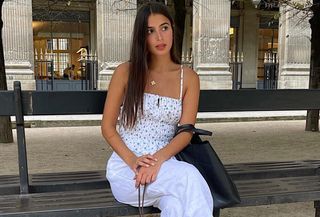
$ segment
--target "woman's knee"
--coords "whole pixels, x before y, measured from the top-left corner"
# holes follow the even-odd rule
[[[160,200],[158,205],[157,206],[161,211],[161,217],[182,217],[183,215],[184,210],[181,202],[179,199],[173,196],[163,196]]]

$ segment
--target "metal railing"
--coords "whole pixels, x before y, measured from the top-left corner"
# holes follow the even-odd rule
[[[243,66],[243,62],[231,62],[229,63],[230,67],[230,70],[232,74],[232,89],[234,90],[238,90],[242,88],[242,78]]]
[[[181,59],[182,64],[191,68],[193,68],[193,60],[191,51],[189,52],[182,52]]]
[[[84,59],[80,60],[81,68],[81,85],[82,89],[87,90],[97,90],[98,86],[97,82],[98,78],[98,62],[96,56],[90,56],[88,55],[86,59]]]
[[[243,53],[240,55],[239,51],[236,56],[234,52],[233,56],[230,51],[229,56],[229,61],[230,71],[232,74],[232,89],[234,90],[238,90],[242,88],[242,83],[243,65]]]
[[[78,59],[80,63],[80,74],[77,79],[73,79],[73,75],[70,80],[63,77],[57,72],[54,71],[55,60],[46,52],[43,55],[41,50],[39,57],[35,51],[35,70],[36,90],[40,91],[57,90],[65,91],[84,90],[97,90],[98,86],[98,63],[96,55],[85,55]]]
[[[54,61],[52,60],[35,60],[35,71],[36,89],[39,90],[55,90],[53,89],[54,85]]]
[[[277,55],[276,53],[265,53],[264,62],[264,73],[263,88],[266,89],[277,89],[278,77],[278,72],[279,66],[278,62]]]

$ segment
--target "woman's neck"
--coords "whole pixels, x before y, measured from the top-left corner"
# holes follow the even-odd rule
[[[170,55],[166,56],[153,56],[151,59],[150,65],[149,66],[149,70],[154,71],[161,72],[165,72],[172,68],[175,64],[171,59]]]

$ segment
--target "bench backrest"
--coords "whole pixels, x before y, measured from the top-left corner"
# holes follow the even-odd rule
[[[18,149],[20,184],[20,193],[24,194],[29,192],[28,170],[24,125],[24,115],[55,115],[78,114],[102,114],[107,91],[47,91],[43,92],[35,91],[21,91],[21,87],[20,82],[14,82],[14,91],[0,91],[0,116],[16,116],[16,124]],[[202,90],[200,96],[199,111],[203,112],[249,111],[290,110],[297,110],[320,109],[320,90],[292,89],[288,90]]]
[[[240,111],[260,111],[297,110],[320,109],[320,90],[298,89],[287,89],[285,90],[201,90],[199,106],[199,112],[217,112]],[[21,91],[20,85],[17,81],[14,91],[0,91],[0,103],[1,101],[0,115],[16,115],[16,108],[15,103],[21,103],[22,111],[22,115],[55,115],[78,114],[102,114],[107,91]],[[18,99],[20,93],[21,99]]]

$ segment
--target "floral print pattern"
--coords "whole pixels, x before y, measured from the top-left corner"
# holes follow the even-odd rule
[[[119,132],[122,139],[127,146],[132,151],[138,156],[146,154],[154,154],[154,153],[168,144],[174,136],[175,130],[178,123],[180,119],[182,111],[182,101],[181,96],[182,91],[180,91],[180,98],[178,99],[173,98],[150,93],[144,93],[144,101],[143,116],[141,112],[137,119],[136,125],[132,128],[126,128],[120,121]],[[183,86],[183,70],[181,66],[181,89]]]

